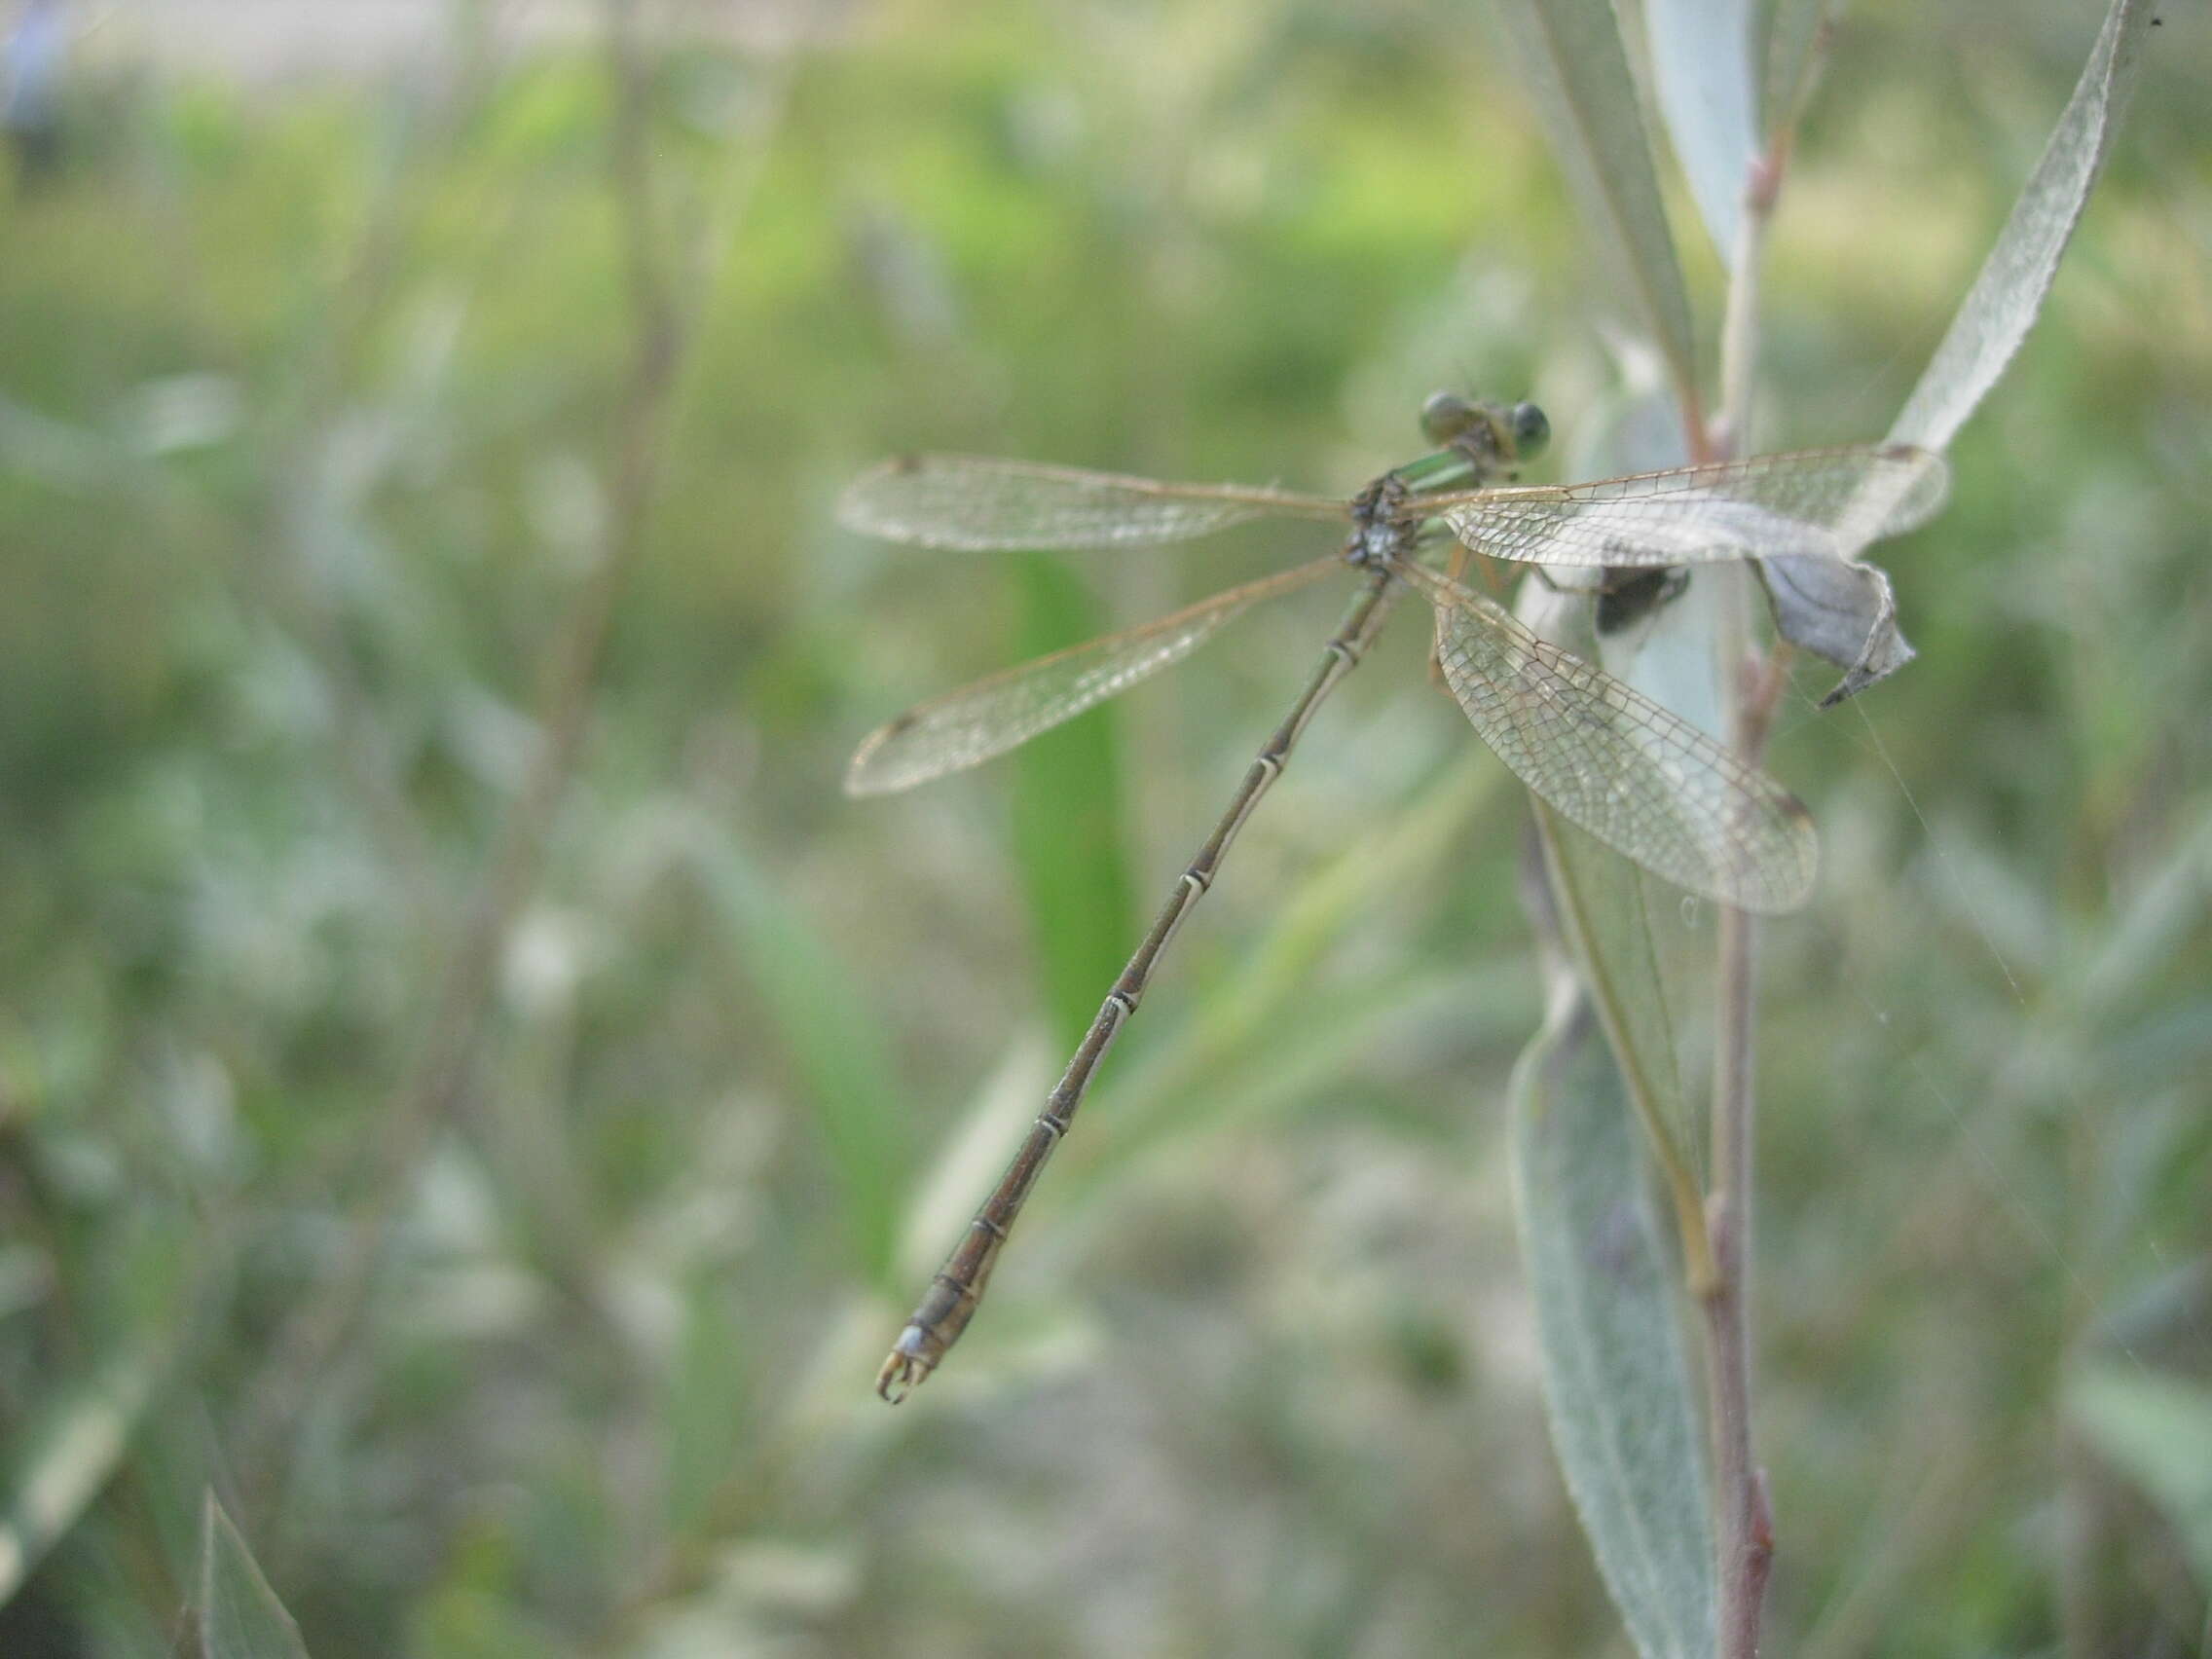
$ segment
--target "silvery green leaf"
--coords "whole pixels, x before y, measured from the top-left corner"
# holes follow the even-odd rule
[[[1647,1153],[1658,1161],[1677,1203],[1697,1203],[1697,1135],[1684,1099],[1641,871],[1625,859],[1535,803],[1543,865],[1529,883],[1529,904],[1545,967],[1547,1020],[1517,1065],[1510,1096],[1517,1211],[1536,1309],[1546,1398],[1556,1449],[1604,1578],[1643,1659],[1712,1653],[1714,1639],[1714,1540],[1700,1428],[1673,1289],[1678,1274],[1650,1207]],[[1596,655],[1590,605],[1575,596],[1530,585],[1519,607],[1526,622],[1568,648]],[[1623,672],[1641,672],[1644,649],[1629,648]]]
[[[1652,1149],[1682,1201],[1703,1184],[1705,1132],[1697,1103],[1683,1090],[1659,947],[1652,927],[1649,881],[1636,866],[1538,804],[1535,819],[1547,856],[1553,914],[1560,941],[1593,999]],[[1516,610],[1536,633],[1593,662],[1716,739],[1723,736],[1720,637],[1740,608],[1729,602],[1730,571],[1682,571],[1687,586],[1626,625],[1601,636],[1595,626],[1600,608],[1583,595],[1524,583]],[[1681,460],[1675,414],[1654,386],[1631,398],[1580,459],[1601,475],[1662,467]]]
[[[1706,1166],[1704,1121],[1698,1100],[1682,1087],[1659,946],[1652,928],[1645,874],[1630,861],[1538,803],[1533,803],[1548,858],[1548,869],[1577,973],[1596,1006],[1633,1111],[1645,1127],[1651,1151],[1685,1201],[1694,1198]]]
[[[1751,69],[1751,0],[1645,0],[1644,12],[1657,102],[1700,213],[1722,260],[1734,266],[1746,182],[1757,152],[1755,94]]]
[[[1562,944],[1590,994],[1629,1089],[1630,1101],[1651,1135],[1655,1157],[1676,1177],[1702,1169],[1703,1126],[1683,1089],[1663,977],[1646,906],[1646,878],[1637,865],[1534,801]],[[1714,673],[1715,609],[1709,602],[1711,572],[1699,572],[1691,592],[1661,609],[1632,645],[1609,649],[1591,629],[1591,607],[1580,597],[1531,584],[1525,586],[1519,609],[1535,632],[1621,676],[1637,688],[1717,736],[1719,712]]]
[[[297,1626],[270,1585],[241,1535],[210,1491],[203,1509],[199,1607],[200,1645],[206,1659],[309,1659]]]
[[[1647,1203],[1638,1130],[1591,1006],[1570,977],[1555,976],[1552,1014],[1518,1064],[1511,1092],[1515,1187],[1522,1242],[1535,1303],[1545,1393],[1555,1450],[1604,1577],[1641,1659],[1708,1659],[1715,1647],[1714,1546],[1698,1418],[1672,1292],[1669,1264]]]
[[[1610,0],[1499,0],[1498,12],[1514,43],[1531,97],[1604,258],[1617,270],[1639,319],[1664,353],[1677,392],[1688,393],[1697,386],[1689,308],[1675,244],[1668,225],[1638,92]]]
[[[2155,6],[2146,0],[2114,0],[2084,70],[2014,208],[1965,301],[1891,431],[1891,439],[1941,451],[1998,379],[2030,329],[2050,288],[2058,264],[2103,165],[2136,73],[2140,45],[2154,22]]]

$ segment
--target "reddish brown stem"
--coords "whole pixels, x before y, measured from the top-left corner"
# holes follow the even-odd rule
[[[1727,907],[1720,913],[1716,997],[1718,1032],[1714,1084],[1713,1169],[1707,1222],[1716,1273],[1703,1304],[1707,1334],[1707,1367],[1717,1516],[1718,1652],[1722,1659],[1752,1659],[1757,1652],[1761,1614],[1774,1548],[1771,1507],[1751,1445],[1750,1278],[1752,1234],[1756,921],[1750,913]],[[1786,645],[1747,669],[1735,705],[1733,748],[1754,765],[1763,751],[1786,674]]]

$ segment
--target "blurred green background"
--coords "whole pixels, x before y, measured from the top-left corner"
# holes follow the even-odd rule
[[[834,492],[884,453],[950,447],[1167,474],[1348,489],[1418,448],[1413,412],[1440,385],[1545,403],[1565,477],[1636,417],[1644,375],[1480,7],[907,0],[874,8],[662,7],[610,49],[590,9],[424,5],[418,26],[349,33],[342,9],[84,7],[56,158],[0,193],[0,1276],[10,1657],[171,1652],[211,1485],[318,1654],[1385,1655],[1626,1652],[1549,1456],[1500,1149],[1502,1082],[1539,1009],[1513,880],[1525,809],[1422,670],[1423,629],[1409,616],[1321,719],[1120,1049],[968,1342],[930,1388],[894,1413],[869,1394],[874,1364],[1155,903],[1316,653],[1336,595],[1252,619],[1198,664],[992,769],[886,801],[841,797],[851,746],[901,706],[1008,662],[1327,547],[1248,533],[1158,559],[927,558],[835,530]],[[1763,936],[1757,1432],[1778,1521],[1770,1644],[1791,1654],[2202,1652],[2212,1554],[2212,46],[2200,9],[2176,6],[2038,334],[1957,445],[1950,511],[1883,557],[1922,659],[1863,699],[1816,718],[1828,676],[1802,662],[1771,757],[1822,827],[1821,894]],[[1927,358],[2062,105],[2097,23],[2087,5],[1936,9],[1874,0],[1851,10],[1786,189],[1772,255],[1757,448],[1879,436]],[[1718,268],[1677,200],[1709,343]]]

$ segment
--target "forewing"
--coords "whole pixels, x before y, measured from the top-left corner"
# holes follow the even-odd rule
[[[847,793],[862,795],[898,791],[980,762],[1012,749],[1183,659],[1217,631],[1253,605],[1308,585],[1342,567],[1333,556],[1243,585],[1139,627],[1081,645],[1014,668],[915,708],[869,735],[855,755],[845,777]]]
[[[1637,568],[1783,556],[1852,557],[1872,541],[1913,529],[1938,510],[1947,489],[1948,469],[1941,456],[1895,444],[1788,453],[1567,486],[1507,488],[1440,498],[1432,509],[1466,546],[1491,557],[1538,565]]]
[[[1530,790],[1561,814],[1641,866],[1684,889],[1749,910],[1771,913],[1795,909],[1809,897],[1817,862],[1817,839],[1808,815],[1793,795],[1695,727],[1592,664],[1539,638],[1493,601],[1431,571],[1402,568],[1437,608],[1436,655],[1447,683],[1482,738]]]
[[[870,470],[849,486],[838,506],[839,522],[858,532],[919,546],[961,551],[1077,549],[1154,544],[1193,538],[1258,517],[1282,516],[1344,520],[1346,506],[1330,499],[1261,488],[1180,484],[1000,459],[952,456],[897,458]]]

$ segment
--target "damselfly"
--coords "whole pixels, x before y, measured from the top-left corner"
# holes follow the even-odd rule
[[[1247,770],[1239,788],[1118,978],[1009,1167],[905,1325],[878,1377],[877,1391],[894,1402],[926,1378],[968,1325],[1016,1217],[1115,1037],[1136,1008],[1161,956],[1325,696],[1359,660],[1402,589],[1416,589],[1434,608],[1435,657],[1446,684],[1485,742],[1547,806],[1650,871],[1684,889],[1747,910],[1781,913],[1801,904],[1811,889],[1818,845],[1807,814],[1791,793],[1696,727],[1593,665],[1533,634],[1494,600],[1418,559],[1424,545],[1454,538],[1480,555],[1542,567],[1583,567],[1658,591],[1650,575],[1677,566],[1787,555],[1848,559],[1873,540],[1917,527],[1940,505],[1948,475],[1938,455],[1895,444],[1803,451],[1562,486],[1494,485],[1548,441],[1549,422],[1534,404],[1484,405],[1440,392],[1421,414],[1433,453],[1385,474],[1346,500],[1258,487],[1179,484],[1006,460],[939,456],[895,459],[857,480],[839,505],[844,525],[897,541],[948,550],[1120,548],[1178,541],[1265,517],[1349,525],[1341,553],[1240,585],[1152,622],[1055,653],[919,706],[869,735],[853,758],[845,785],[854,795],[901,790],[999,755],[1179,661],[1253,605],[1307,587],[1345,566],[1364,579],[1304,690]]]

